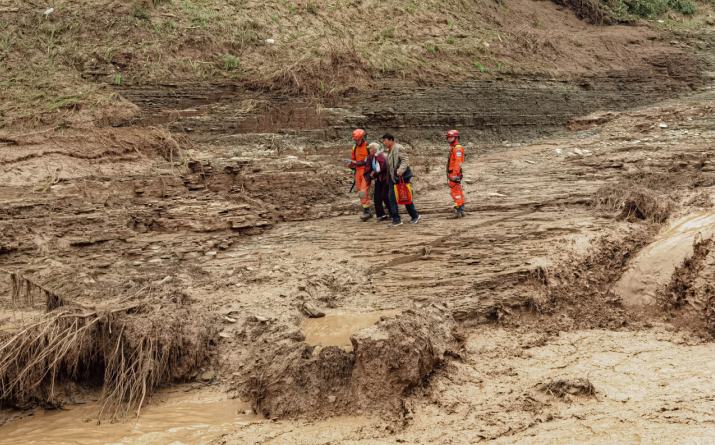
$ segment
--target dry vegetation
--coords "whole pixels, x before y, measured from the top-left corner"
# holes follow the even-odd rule
[[[69,111],[102,109],[118,99],[110,84],[121,86],[128,83],[233,79],[254,88],[317,95],[337,95],[365,87],[376,78],[389,78],[417,83],[461,81],[512,72],[549,73],[555,68],[548,55],[567,54],[566,42],[557,42],[548,30],[557,23],[550,17],[540,17],[525,8],[512,13],[508,2],[487,0],[465,2],[457,0],[407,1],[332,0],[314,1],[193,0],[81,1],[58,0],[53,3],[54,11],[45,16],[44,9],[30,2],[14,2],[16,8],[0,8],[0,92],[0,127],[13,132],[20,124],[63,126],[62,117]],[[704,23],[703,16],[688,21]],[[569,45],[584,45],[576,40]],[[607,23],[606,18],[592,21]]]
[[[665,222],[675,206],[674,202],[666,195],[659,194],[649,189],[633,183],[631,184],[616,184],[603,187],[596,192],[596,208],[612,212],[618,212],[618,219],[625,220],[639,219],[655,223],[661,223]]]
[[[92,416],[99,421],[121,419],[134,410],[138,416],[144,400],[162,385],[191,378],[209,355],[208,345],[216,331],[215,320],[203,312],[190,307],[190,300],[184,295],[176,292],[150,296],[138,301],[133,298],[126,298],[110,307],[90,308],[70,301],[18,274],[12,274],[14,306],[32,305],[36,296],[43,295],[46,299],[46,313],[38,320],[25,326],[18,332],[0,343],[0,402],[9,406],[24,407],[37,405],[58,407],[67,402],[64,393],[67,381],[101,385],[102,393]]]
[[[557,379],[541,385],[539,386],[539,390],[554,397],[564,399],[571,401],[580,396],[591,397],[595,396],[596,391],[592,383],[586,378],[577,378],[573,379]]]

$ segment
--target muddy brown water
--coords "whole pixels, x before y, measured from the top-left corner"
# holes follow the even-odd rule
[[[39,411],[32,417],[14,421],[2,427],[0,442],[4,445],[49,444],[56,445],[133,444],[150,445],[179,444],[191,445],[208,443],[223,434],[234,431],[239,427],[262,421],[262,417],[253,413],[248,402],[243,402],[238,399],[228,399],[225,393],[210,389],[186,393],[173,390],[157,394],[154,398],[152,404],[142,409],[140,419],[119,423],[105,423],[98,425],[94,422],[86,422],[85,419],[92,406],[72,406],[67,409],[51,411]]]
[[[402,310],[394,309],[392,310],[386,310],[362,313],[345,313],[341,312],[327,313],[325,317],[317,318],[310,318],[305,321],[302,328],[306,335],[305,342],[312,346],[322,344],[322,346],[339,346],[349,351],[353,349],[350,339],[351,335],[363,329],[371,327],[375,324],[383,317],[395,316],[400,314]]]
[[[647,305],[656,303],[656,293],[658,288],[667,284],[676,268],[689,256],[693,254],[693,243],[696,237],[701,236],[705,238],[711,237],[715,231],[715,211],[691,213],[674,221],[657,236],[656,240],[638,254],[616,285],[615,292],[622,297],[625,304],[632,305]]]

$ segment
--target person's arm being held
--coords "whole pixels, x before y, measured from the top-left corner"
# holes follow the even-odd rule
[[[409,158],[407,153],[403,146],[400,146],[400,149],[398,155],[399,155],[399,159],[400,167],[399,167],[397,172],[398,176],[402,176],[409,166]]]

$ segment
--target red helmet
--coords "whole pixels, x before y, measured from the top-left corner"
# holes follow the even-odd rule
[[[459,137],[459,133],[457,130],[451,129],[453,130],[449,130],[446,134],[446,137]]]
[[[352,139],[356,141],[358,141],[364,139],[366,135],[366,132],[362,129],[356,129],[352,134]]]

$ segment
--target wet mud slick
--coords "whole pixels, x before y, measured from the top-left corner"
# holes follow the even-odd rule
[[[325,317],[317,318],[310,318],[305,321],[302,326],[306,336],[305,341],[308,345],[339,346],[348,351],[353,349],[350,339],[351,335],[361,330],[372,326],[383,317],[395,316],[400,314],[401,310],[386,310],[384,311],[370,312],[358,314],[345,313],[341,312],[327,313]]]
[[[715,230],[715,212],[699,212],[685,216],[674,221],[660,234],[656,238],[653,243],[643,249],[631,263],[629,268],[615,286],[615,292],[622,297],[625,304],[630,305],[647,305],[656,303],[656,293],[659,287],[666,285],[670,280],[675,270],[685,259],[693,254],[694,241],[711,238]]]
[[[34,416],[12,422],[2,428],[2,438],[0,442],[5,445],[23,445],[27,444],[48,445],[85,445],[118,444],[157,445],[174,444],[197,445],[209,443],[216,438],[239,427],[262,421],[263,417],[253,414],[249,404],[238,399],[228,400],[225,393],[208,389],[182,394],[175,389],[157,394],[149,405],[143,409],[139,419],[111,424],[109,422],[100,424],[86,421],[85,416],[87,409],[80,406],[62,410],[36,412]]]
[[[664,325],[658,325],[646,332],[615,332],[603,330],[582,330],[545,337],[532,332],[483,326],[471,333],[465,340],[462,360],[451,362],[432,376],[429,391],[405,404],[406,415],[395,421],[370,416],[333,418],[321,421],[302,421],[254,423],[217,440],[215,444],[232,445],[255,442],[308,445],[318,443],[377,444],[400,443],[413,445],[429,443],[446,444],[496,443],[501,444],[559,445],[582,444],[600,445],[649,443],[708,444],[715,435],[714,418],[710,406],[715,395],[712,376],[714,347],[712,343],[700,344]],[[584,380],[593,386],[594,394],[584,394],[571,384]],[[540,389],[551,386],[556,382],[563,382],[566,390],[562,393]]]
[[[89,131],[73,126],[3,136],[0,142],[0,443],[254,444],[530,443],[676,443],[713,434],[713,322],[696,331],[657,305],[647,310],[630,305],[651,302],[658,286],[669,284],[673,312],[687,305],[696,321],[715,320],[715,241],[693,245],[694,237],[707,237],[715,226],[715,90],[707,88],[668,100],[662,99],[701,86],[697,67],[669,76],[672,66],[690,67],[687,58],[672,58],[638,75],[638,69],[571,78],[520,76],[437,85],[384,84],[338,97],[296,97],[273,90],[249,91],[209,83],[193,90],[181,82],[150,95],[153,85],[124,89],[122,125],[106,123]],[[418,223],[388,227],[389,221],[361,220],[362,206],[351,186],[354,175],[346,165],[352,128],[366,125],[370,143],[384,130],[393,133],[409,157]],[[462,169],[466,217],[456,219],[444,167],[449,148],[443,131],[457,125],[467,157]],[[89,386],[113,409],[104,419],[81,402]],[[184,393],[156,391],[186,382],[204,390]],[[306,320],[306,312],[328,316]],[[602,28],[630,32],[632,27]]]

